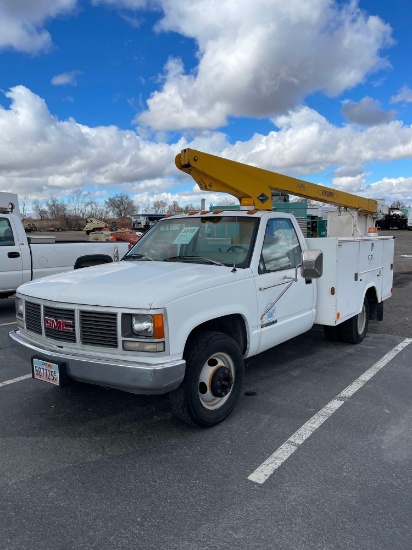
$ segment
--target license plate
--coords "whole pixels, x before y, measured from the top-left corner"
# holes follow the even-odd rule
[[[60,379],[59,364],[52,363],[50,362],[35,358],[33,358],[32,361],[33,368],[32,369],[32,376],[36,379],[45,381],[55,385],[60,385]]]

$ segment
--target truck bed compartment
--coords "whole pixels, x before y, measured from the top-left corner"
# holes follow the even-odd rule
[[[393,237],[349,238],[307,238],[308,248],[322,250],[324,257],[324,268],[322,277],[317,280],[317,311],[315,323],[320,324],[334,326],[357,314],[361,311],[364,296],[368,288],[375,287],[379,302],[391,296],[393,276],[393,266],[392,262],[394,246]]]

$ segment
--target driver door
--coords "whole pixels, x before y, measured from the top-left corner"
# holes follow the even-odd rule
[[[257,287],[258,307],[258,321],[260,325],[260,337],[259,352],[263,351],[302,333],[308,330],[312,327],[315,316],[315,295],[313,283],[301,277],[299,268],[295,269],[302,261],[302,250],[294,226],[289,218],[273,218],[268,220],[259,264],[259,274],[255,279]]]

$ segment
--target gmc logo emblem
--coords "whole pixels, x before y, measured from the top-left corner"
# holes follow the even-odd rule
[[[55,330],[69,332],[73,332],[73,323],[72,321],[64,320],[57,320],[52,318],[46,317],[44,317],[44,327],[47,328]]]

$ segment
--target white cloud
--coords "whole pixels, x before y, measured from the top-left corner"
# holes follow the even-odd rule
[[[138,193],[132,196],[132,198],[136,205],[139,211],[144,211],[146,208],[151,206],[156,201],[164,201],[168,204],[173,204],[173,202],[177,202],[179,206],[184,206],[190,203],[197,207],[201,207],[201,200],[205,198],[205,203],[207,210],[211,206],[221,205],[225,199],[229,199],[230,204],[234,203],[237,204],[237,200],[232,197],[222,194],[202,193],[197,187],[197,190],[183,192],[183,191],[173,193],[171,192],[162,192],[156,193],[146,192]]]
[[[408,205],[412,205],[412,177],[405,178],[401,177],[399,178],[385,178],[368,186],[366,192],[368,197],[385,197],[389,205],[390,204],[398,200]]]
[[[141,19],[134,17],[131,16],[127,14],[121,14],[121,18],[125,21],[132,27],[136,29],[140,27],[142,23]]]
[[[365,173],[358,178],[344,180],[334,180],[334,187],[338,187],[343,191],[351,193],[359,194],[368,198],[380,199],[384,199],[387,205],[391,205],[393,202],[400,201],[407,205],[412,206],[412,177],[386,178],[365,186]]]
[[[118,9],[120,16],[137,21],[135,13],[144,10],[156,10],[161,15],[156,27],[156,32],[175,32],[193,39],[197,47],[198,66],[188,72],[178,58],[172,57],[166,62],[161,87],[151,95],[147,102],[147,109],[135,118],[138,125],[146,125],[156,130],[170,130],[217,128],[225,125],[229,116],[265,117],[277,115],[297,106],[302,98],[319,91],[329,96],[336,96],[362,82],[372,73],[389,65],[380,52],[392,43],[391,28],[376,16],[370,16],[358,8],[358,0],[339,2],[332,0],[290,0],[276,3],[272,0],[240,0],[236,2],[222,0],[90,0],[94,6],[104,5]],[[2,0],[0,7],[0,47],[35,53],[50,48],[52,39],[44,27],[46,20],[74,10],[77,6],[77,0],[30,0]],[[74,84],[75,75],[74,72],[55,76],[52,84]]]
[[[136,118],[136,122],[161,130],[192,128],[215,128],[224,125],[228,116],[247,116],[256,117],[273,116],[296,106],[302,98],[318,90],[329,96],[336,96],[364,80],[371,73],[388,65],[380,51],[391,43],[391,28],[378,17],[370,16],[358,9],[357,1],[353,0],[344,4],[325,0],[276,2],[264,0],[230,2],[217,0],[160,0],[156,3],[163,8],[163,17],[156,26],[159,32],[173,31],[194,39],[198,46],[199,63],[195,70],[188,73],[179,59],[172,58],[165,64],[164,85],[147,100],[148,109]],[[130,0],[127,4],[131,7],[135,3]]]
[[[121,8],[133,10],[146,8],[147,7],[154,7],[158,2],[155,0],[91,0],[91,4],[96,5],[106,4],[112,6],[116,8]]]
[[[138,181],[140,179],[162,177],[170,171],[173,166],[174,155],[187,144],[183,140],[177,144],[175,150],[165,144],[143,141],[134,131],[121,131],[115,126],[91,128],[80,124],[73,120],[60,121],[51,115],[42,99],[23,86],[18,86],[11,89],[6,95],[11,101],[10,109],[0,108],[0,188],[12,190],[25,194],[46,196],[53,192],[60,195],[68,190],[95,183],[103,187],[109,185]]]
[[[50,34],[43,27],[47,19],[55,17],[60,14],[70,12],[75,8],[77,0],[32,0],[28,1],[20,0],[2,0],[0,4],[0,49],[13,49],[24,52],[35,53],[47,50],[51,47],[52,41]]]
[[[58,86],[65,85],[71,85],[76,86],[77,84],[76,77],[81,74],[82,74],[81,71],[75,70],[67,72],[63,73],[62,73],[55,76],[51,79],[51,83]]]
[[[404,102],[411,103],[412,101],[412,90],[406,85],[404,85],[398,92],[396,95],[391,97],[390,102],[393,103]]]
[[[232,148],[236,158],[245,162],[283,172],[287,171],[302,175],[320,172],[333,167],[347,170],[358,166],[361,172],[366,163],[377,161],[388,161],[412,157],[412,127],[403,125],[400,121],[393,121],[385,125],[363,129],[349,125],[340,127],[330,124],[323,116],[307,107],[300,107],[295,110],[273,119],[280,131],[270,133],[266,136],[256,135],[248,142],[239,142]]]
[[[121,130],[114,126],[90,128],[71,119],[62,122],[51,115],[44,100],[23,86],[17,86],[5,94],[12,101],[9,108],[0,107],[0,188],[33,198],[49,197],[51,192],[57,197],[70,194],[76,189],[91,187],[100,193],[113,188],[142,196],[145,203],[150,199],[172,196],[182,204],[186,201],[198,204],[203,194],[189,177],[175,169],[174,158],[184,147],[189,147],[274,171],[302,177],[328,170],[334,173],[333,185],[348,191],[375,197],[384,193],[409,202],[411,179],[383,180],[371,186],[364,185],[369,162],[387,162],[412,157],[412,128],[396,121],[364,129],[350,125],[340,127],[330,124],[323,116],[307,107],[301,107],[274,119],[277,128],[266,135],[256,134],[248,141],[230,144],[224,134],[217,132],[204,132],[189,140],[182,137],[171,144],[145,139],[135,132]],[[205,194],[207,203],[220,203],[225,196]]]
[[[380,108],[381,102],[378,100],[373,99],[369,97],[365,97],[358,102],[346,101],[343,102],[342,112],[349,122],[365,126],[371,126],[386,123],[392,121],[395,117],[396,112],[392,110],[387,112]]]

